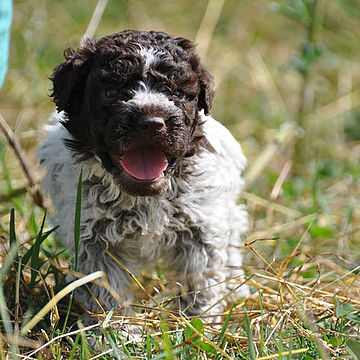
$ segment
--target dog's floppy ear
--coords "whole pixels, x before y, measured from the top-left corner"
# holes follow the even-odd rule
[[[55,68],[51,79],[53,83],[53,88],[50,95],[53,99],[56,105],[58,111],[64,111],[68,114],[71,114],[72,110],[78,108],[79,110],[83,96],[83,92],[90,67],[90,61],[95,51],[95,43],[91,40],[86,40],[82,46],[77,50],[72,49],[70,48],[64,51],[64,57],[66,61],[60,64]]]
[[[214,96],[213,79],[212,75],[208,71],[205,66],[201,65],[199,57],[195,53],[195,44],[190,40],[178,36],[175,40],[176,44],[193,55],[190,61],[199,79],[200,91],[198,103],[198,110],[204,110],[206,116],[209,114]]]
[[[198,106],[199,110],[204,110],[205,115],[209,115],[211,109],[214,96],[213,81],[213,77],[210,73],[206,68],[206,67],[200,64],[199,66],[197,75],[198,75],[200,87],[200,92],[198,98]]]
[[[212,106],[213,96],[214,98],[213,81],[213,77],[207,69],[200,63],[200,59],[195,53],[195,44],[190,40],[180,37],[174,39],[177,45],[183,49],[191,54],[190,62],[198,77],[199,81],[200,88],[200,92],[198,98],[198,110],[204,110],[205,115],[208,115]]]

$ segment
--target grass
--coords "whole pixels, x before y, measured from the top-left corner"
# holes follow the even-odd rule
[[[100,272],[75,281],[69,288],[64,278],[71,273],[76,279],[76,259],[72,265],[68,250],[62,246],[44,213],[27,191],[28,183],[16,157],[4,138],[0,138],[0,252],[1,272],[0,310],[1,316],[0,358],[57,359],[278,359],[360,359],[359,225],[360,221],[360,133],[359,60],[360,4],[354,0],[213,1],[209,1],[109,0],[96,33],[100,36],[126,28],[159,29],[201,41],[200,54],[215,76],[217,93],[212,115],[224,123],[241,142],[249,161],[245,189],[240,200],[247,204],[249,212],[249,230],[244,240],[245,272],[253,294],[247,299],[231,300],[217,327],[212,327],[198,319],[180,317],[171,312],[171,303],[177,300],[170,294],[175,282],[160,269],[133,281],[140,300],[133,304],[134,316],[124,318],[116,311],[97,315],[101,320],[99,324],[87,326],[82,322],[81,310],[71,303],[71,292],[82,283],[92,280],[107,284]],[[43,127],[53,107],[47,96],[50,84],[47,78],[55,65],[62,61],[62,52],[68,45],[77,46],[89,23],[97,1],[16,0],[14,6],[10,67],[0,99],[0,111],[9,124],[23,148],[32,173],[40,180],[35,153],[44,135]],[[127,334],[128,325],[136,325],[139,330],[137,334]]]

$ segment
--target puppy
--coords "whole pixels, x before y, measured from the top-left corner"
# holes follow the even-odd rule
[[[78,271],[86,274],[99,270],[106,272],[109,282],[124,302],[130,299],[129,276],[108,254],[107,249],[135,275],[161,261],[177,274],[177,279],[189,293],[183,295],[180,306],[188,315],[215,314],[223,309],[225,296],[228,292],[226,278],[242,275],[241,236],[246,228],[246,211],[236,203],[243,181],[241,177],[246,161],[239,144],[221,124],[209,116],[214,94],[211,74],[201,63],[190,40],[155,31],[145,32],[128,30],[96,40],[88,40],[77,50],[65,50],[65,61],[56,67],[52,76],[53,90],[51,95],[56,105],[55,124],[49,127],[49,134],[39,152],[41,166],[47,170],[41,186],[51,197],[55,211],[52,221],[59,225],[58,232],[62,241],[75,253],[73,233],[77,183],[82,169],[83,173],[81,223],[81,235],[78,257]],[[78,298],[87,309],[94,312],[99,310],[94,296],[107,311],[118,303],[105,289],[92,284],[91,294],[83,293]],[[241,295],[247,295],[246,285],[236,290]]]

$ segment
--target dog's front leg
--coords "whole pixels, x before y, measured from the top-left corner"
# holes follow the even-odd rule
[[[225,282],[227,273],[226,269],[227,253],[225,248],[221,249],[208,244],[190,242],[192,243],[183,244],[177,248],[174,264],[176,269],[183,281],[183,286],[180,307],[187,315],[202,317],[204,321],[213,322],[219,320],[215,315],[223,311],[225,304],[225,296],[226,289]]]
[[[125,262],[124,262],[118,251],[110,250],[111,256],[106,251],[106,247],[93,246],[96,242],[89,243],[85,241],[80,246],[78,266],[78,271],[84,274],[89,274],[96,271],[103,271],[106,276],[106,281],[102,285],[91,284],[84,288],[80,289],[75,292],[75,300],[79,303],[86,309],[95,313],[103,310],[108,311],[115,306],[121,307],[125,306],[121,313],[126,314],[130,312],[126,305],[132,298],[131,292],[129,288],[129,276],[120,266],[117,262],[118,261],[127,267],[132,268]],[[112,296],[115,292],[116,297]],[[111,289],[109,292],[109,286]]]

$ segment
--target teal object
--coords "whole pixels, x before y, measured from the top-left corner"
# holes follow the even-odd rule
[[[0,89],[4,82],[7,70],[8,61],[9,53],[10,31],[11,24],[12,20],[12,0],[0,0]]]

